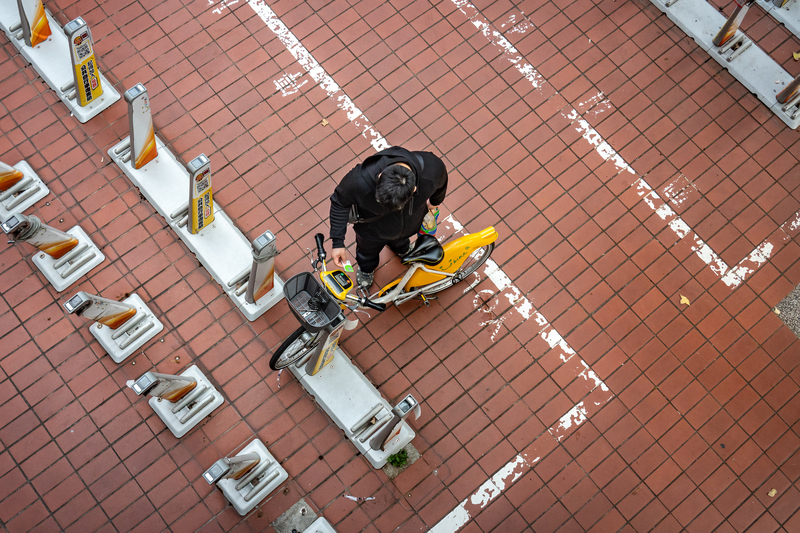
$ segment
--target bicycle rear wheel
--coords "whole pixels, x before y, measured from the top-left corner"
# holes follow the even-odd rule
[[[479,248],[467,257],[459,269],[455,272],[453,277],[448,278],[448,283],[444,283],[431,290],[422,289],[422,293],[426,295],[438,293],[460,282],[468,277],[478,270],[488,259],[494,248],[494,243],[490,243],[485,246]]]
[[[309,333],[304,336],[306,330],[301,326],[290,335],[274,353],[270,361],[269,365],[272,370],[280,370],[290,365],[304,356],[310,351],[314,350],[319,342],[325,328],[316,333]]]

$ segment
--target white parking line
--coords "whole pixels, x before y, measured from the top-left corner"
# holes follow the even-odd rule
[[[317,83],[326,90],[327,94],[358,128],[377,151],[390,146],[381,134],[375,129],[364,115],[266,4],[261,0],[249,0],[248,3]],[[493,260],[489,259],[485,264],[484,275],[495,285],[499,298],[505,296],[524,323],[532,317],[539,328],[538,335],[553,349],[558,349],[561,362],[565,363],[576,356],[575,352],[542,314],[535,310],[530,302]],[[484,507],[523,474],[524,470],[539,461],[538,457],[529,463],[521,456],[517,456],[432,529],[441,533],[459,530],[471,517],[470,510],[474,511]],[[582,400],[548,430],[558,442],[588,418],[588,412]],[[598,401],[591,402],[595,406],[601,406],[613,396],[608,388],[583,360],[578,360],[581,370],[574,375],[591,383],[589,392],[602,391]],[[451,228],[454,233],[463,232],[463,227],[450,215],[442,224]],[[522,65],[521,73],[534,84],[538,74],[534,68]],[[497,320],[496,332],[509,313]]]
[[[633,183],[643,200],[668,226],[680,238],[689,237],[692,249],[701,260],[731,288],[735,288],[767,261],[778,245],[789,240],[788,231],[796,231],[800,225],[800,212],[782,226],[776,242],[767,239],[732,269],[702,240],[652,188],[641,176]],[[532,65],[524,61],[523,57],[505,37],[492,26],[472,4],[465,0],[450,0],[487,39],[500,49],[502,58],[512,63],[522,76],[532,84],[535,89],[540,88],[545,80]],[[627,162],[601,136],[576,109],[565,108],[561,112],[602,159],[615,165],[618,174],[625,172],[638,176]],[[550,429],[550,433],[560,441],[571,428],[583,422],[590,414],[584,402],[579,402]],[[438,533],[453,533],[462,527],[471,515],[466,510],[469,498],[438,523],[432,530]],[[526,20],[514,27],[514,31],[523,33],[534,26]],[[605,393],[609,391],[584,362],[586,376],[595,378]],[[594,402],[590,412],[596,412],[595,407],[601,406],[614,396],[609,393],[598,402]],[[599,93],[591,99],[593,104],[598,104],[604,100],[604,95]],[[566,350],[562,358],[566,362],[571,356]],[[685,196],[679,201],[685,201]],[[512,461],[508,466],[516,463]]]
[[[791,238],[786,231],[790,225],[796,230],[800,220],[800,211],[794,217],[781,226],[782,232],[764,241],[734,267],[730,267],[689,226],[652,188],[641,176],[633,185],[646,204],[657,214],[680,239],[688,237],[693,251],[729,287],[736,288],[766,262],[776,250]],[[506,38],[499,31],[495,30],[476,8],[466,0],[452,0],[453,4],[467,17],[476,28],[502,52],[502,58],[512,63],[524,78],[530,81],[534,88],[540,88],[545,80],[531,64],[525,62],[524,58]],[[601,158],[614,164],[620,173],[625,172],[637,175],[630,166],[575,109],[564,108],[560,114],[572,122],[575,129],[594,149]],[[512,30],[517,33],[524,33],[534,25],[525,19],[515,26]],[[604,95],[600,93],[591,99],[598,103],[604,100]]]
[[[766,240],[735,267],[731,268],[702,240],[652,188],[643,178],[633,182],[644,202],[659,215],[679,238],[690,237],[693,251],[730,287],[735,287],[767,261],[783,238],[777,243]],[[249,0],[249,4],[317,83],[322,87],[378,151],[390,144],[374,128],[363,114],[263,1]],[[539,458],[529,463],[521,456],[517,456],[433,528],[437,533],[454,532],[464,526],[477,508],[482,508],[520,477],[524,468],[530,468]],[[524,322],[533,317],[541,329],[538,333],[553,348],[559,346],[563,363],[569,360],[576,354],[494,262],[489,259],[484,272],[497,288],[498,293],[504,294]],[[512,62],[521,75],[537,89],[544,79],[532,65],[526,62],[506,38],[486,21],[475,7],[465,0],[451,0],[483,35],[502,50],[504,58]],[[630,166],[575,109],[564,109],[562,114],[603,159],[613,163],[619,171],[637,175]],[[591,414],[583,402],[579,402],[548,431],[559,441],[575,426],[579,425]],[[598,407],[614,396],[583,360],[581,376],[594,382],[593,391],[598,387],[605,393],[600,402],[591,402]],[[795,230],[800,224],[800,213],[780,228]],[[513,32],[524,32],[531,26],[527,20],[513,27]],[[458,223],[451,217],[450,221],[456,230]],[[600,92],[595,99],[601,101],[604,97]],[[498,327],[507,314],[496,321]]]
[[[318,63],[311,54],[268,6],[263,0],[247,0],[250,6],[276,36],[297,61],[310,75],[321,88],[326,91],[328,97],[336,101],[338,107],[346,112],[348,119],[361,131],[363,136],[369,140],[375,150],[379,151],[389,147],[388,142],[372,126],[368,120],[352,101]]]
[[[505,465],[471,495],[464,500],[447,515],[438,522],[434,527],[430,529],[430,533],[453,533],[468,523],[470,519],[504,491],[507,485],[511,485],[525,473],[534,464],[539,461],[539,457],[529,461],[521,455],[517,455],[514,459]]]

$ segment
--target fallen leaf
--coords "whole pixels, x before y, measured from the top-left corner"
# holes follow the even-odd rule
[[[773,489],[770,490],[768,494],[769,497],[773,497],[777,494],[777,490],[773,488]]]
[[[323,118],[321,123],[323,127],[324,126],[326,126],[330,123],[324,118]]]
[[[778,308],[774,308],[774,312],[776,315],[780,315],[781,313],[781,312]]]
[[[680,297],[680,303],[689,306],[690,304],[690,300],[686,297],[682,295]]]
[[[796,61],[799,60],[800,60],[800,52],[795,52],[793,53],[793,57]]]

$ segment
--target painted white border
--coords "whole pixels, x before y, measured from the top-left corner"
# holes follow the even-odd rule
[[[263,0],[248,0],[248,4],[273,32],[301,65],[347,115],[349,120],[355,124],[376,150],[381,150],[391,145],[371,124],[365,116],[266,4]],[[565,363],[577,354],[513,283],[494,261],[489,258],[484,269],[484,275],[493,282],[498,292],[509,300],[523,322],[533,317],[540,328],[538,333],[552,349],[558,347],[561,351],[560,359]],[[455,531],[467,523],[470,517],[469,508],[476,506],[483,507],[522,475],[522,470],[539,461],[539,457],[530,463],[518,455],[444,519],[449,521],[435,525],[434,532]],[[587,419],[588,414],[584,402],[580,402],[563,416],[549,431],[558,442]],[[582,371],[576,374],[593,383],[592,391],[598,388],[604,393],[599,401],[593,402],[596,406],[602,405],[613,397],[608,388],[583,360],[579,360]],[[531,65],[522,64],[517,67],[523,76],[536,86],[541,77]],[[442,226],[451,228],[455,232],[463,231],[463,227],[450,215],[443,222]],[[492,39],[507,43],[499,34],[490,32]],[[500,323],[509,316],[507,311],[497,322],[496,333]],[[488,23],[483,23],[483,28],[489,28]],[[446,524],[452,524],[456,529],[451,529]],[[464,6],[468,4],[454,0]]]
[[[633,184],[644,201],[668,226],[680,239],[689,236],[692,250],[728,287],[735,288],[767,261],[778,245],[789,239],[789,235],[779,236],[779,242],[765,241],[733,268],[729,267],[681,218],[655,190],[640,176]],[[386,148],[389,144],[307,50],[266,4],[263,0],[248,0],[248,4],[282,42],[286,48],[356,126],[377,151]],[[482,508],[521,476],[521,469],[530,468],[539,458],[529,463],[521,456],[517,456],[430,530],[438,533],[455,532],[468,522],[471,516],[469,508],[478,507]],[[540,327],[539,334],[551,348],[560,347],[562,361],[566,362],[576,355],[563,338],[534,307],[491,258],[486,264],[484,273],[510,302],[524,322],[533,316]],[[510,61],[522,76],[538,89],[545,80],[531,64],[524,61],[523,57],[504,36],[493,27],[472,4],[465,0],[450,0],[493,45],[500,48],[502,59]],[[598,386],[604,394],[599,401],[592,402],[591,414],[582,400],[563,416],[549,431],[559,441],[614,396],[608,388],[582,359],[578,361],[584,369],[579,375],[594,383],[593,392]],[[566,107],[561,112],[601,158],[615,165],[618,173],[626,172],[637,175],[627,162],[614,150],[577,110]],[[800,225],[800,211],[780,228],[783,232],[796,230]],[[508,31],[522,33],[533,25],[525,19]],[[444,221],[456,232],[464,229],[451,215]],[[602,93],[597,93],[587,110],[604,102],[609,105]],[[508,312],[496,320],[496,334],[500,323],[509,316]]]
[[[767,261],[784,244],[790,239],[787,230],[796,230],[800,223],[800,211],[780,227],[781,233],[764,241],[732,268],[706,243],[681,218],[668,204],[640,175],[633,184],[644,201],[668,226],[680,239],[689,238],[691,248],[696,254],[728,287],[735,288]],[[529,81],[535,89],[540,89],[545,79],[531,64],[524,62],[524,58],[507,39],[490,24],[475,7],[466,0],[450,0],[470,21],[501,53],[501,59],[511,62],[523,77]],[[570,121],[575,129],[592,147],[601,158],[615,165],[619,173],[626,172],[639,176],[630,166],[602,137],[576,109],[568,106],[561,110],[561,115]],[[525,19],[509,31],[522,32],[533,27],[532,23]],[[602,102],[609,106],[603,94],[598,92],[597,96],[590,99],[591,103],[586,109]]]

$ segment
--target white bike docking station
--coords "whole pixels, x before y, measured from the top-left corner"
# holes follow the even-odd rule
[[[720,30],[727,21],[726,17],[705,0],[650,0],[653,4],[664,13],[718,63],[761,100],[770,110],[792,129],[796,129],[800,123],[800,98],[793,98],[788,102],[779,102],[777,96],[793,81],[793,77],[779,64],[744,34],[739,29],[723,46],[716,46],[713,41]]]
[[[253,321],[283,298],[283,282],[274,271],[275,239],[270,232],[264,233],[251,244],[225,213],[213,204],[209,159],[202,154],[184,167],[154,133],[147,91],[143,85],[138,84],[124,93],[129,109],[130,136],[110,149],[107,153],[173,229],[224,290],[248,320]],[[254,284],[252,293],[247,291],[251,280]]]
[[[203,478],[210,484],[216,484],[221,490],[226,498],[241,516],[245,516],[274,491],[288,478],[288,474],[269,452],[265,445],[260,440],[255,439],[246,446],[243,450],[233,457],[226,457],[215,462],[207,471],[203,473]]]
[[[45,10],[41,0],[0,0],[0,26],[11,42],[42,78],[56,93],[72,114],[83,124],[120,99],[119,94],[99,70],[94,54],[91,32],[85,22],[79,17],[70,22],[62,29],[51,14]]]
[[[24,211],[49,194],[49,189],[27,162],[21,161],[12,167],[0,161],[0,220],[6,220],[11,213]]]
[[[121,363],[153,337],[163,330],[163,325],[148,308],[138,295],[134,294],[122,301],[118,302],[80,291],[63,305],[67,312],[92,320],[97,323],[89,327],[91,333],[116,363]]]
[[[410,395],[393,408],[341,349],[337,347],[333,359],[314,374],[311,366],[315,364],[311,352],[288,367],[303,386],[341,429],[362,455],[366,457],[375,469],[383,468],[389,457],[411,442],[416,434],[405,419],[413,412],[419,417],[421,410],[417,401]]]
[[[224,400],[220,392],[215,389],[203,374],[196,366],[192,365],[180,375],[169,375],[148,371],[135,381],[128,381],[127,385],[138,395],[148,394],[152,396],[148,402],[155,412],[170,430],[176,438],[182,437],[220,406]]]
[[[62,292],[95,267],[104,261],[105,256],[80,227],[76,226],[64,232],[44,224],[36,217],[15,213],[0,222],[0,227],[12,240],[8,242],[25,242],[39,249],[32,261],[45,276],[57,292]]]
[[[319,517],[306,529],[305,529],[303,533],[337,533],[331,524],[323,517]]]

